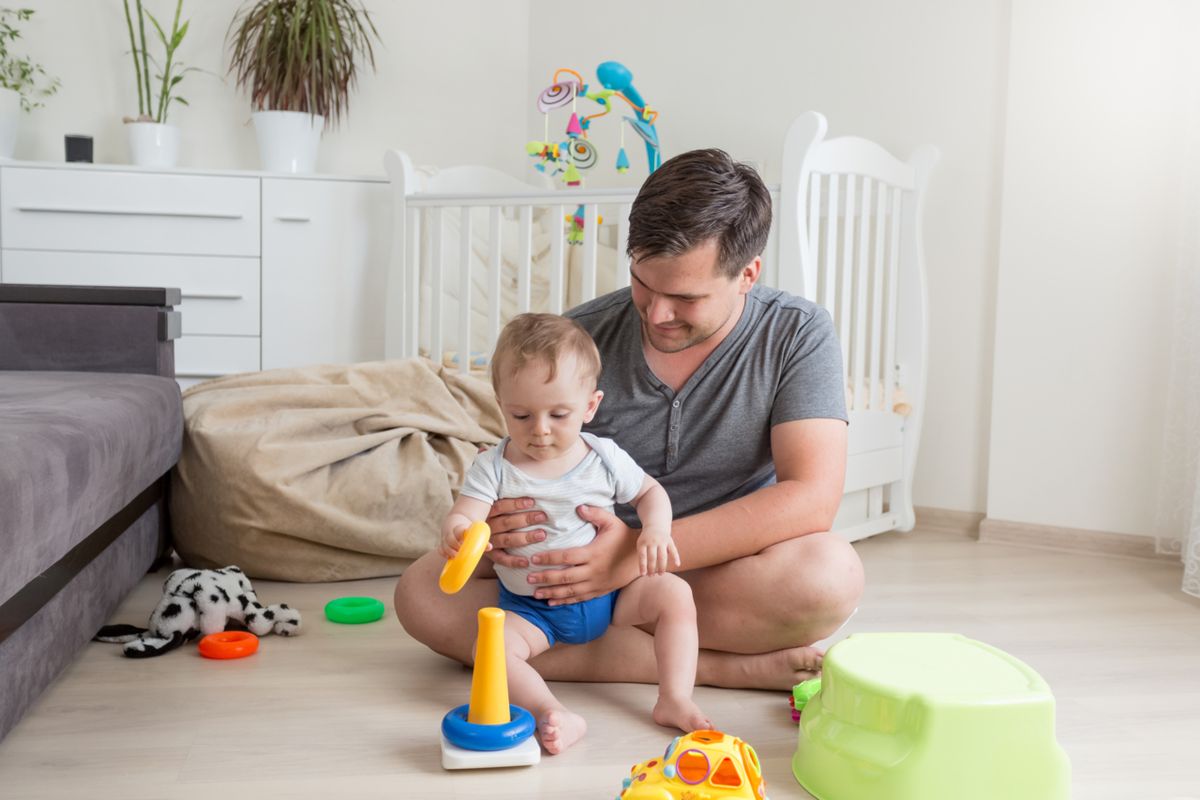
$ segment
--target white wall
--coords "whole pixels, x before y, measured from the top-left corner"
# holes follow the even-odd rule
[[[572,66],[592,81],[596,64],[613,58],[628,64],[647,100],[659,110],[665,155],[713,145],[760,164],[768,180],[779,180],[781,140],[791,119],[808,108],[827,114],[833,135],[863,134],[903,156],[922,143],[936,143],[943,155],[932,181],[926,219],[931,315],[929,398],[915,492],[918,505],[986,512],[994,518],[1139,533],[1149,510],[1166,365],[1167,269],[1180,224],[1173,167],[1181,144],[1176,110],[1200,82],[1186,47],[1197,38],[1196,12],[1186,0],[1141,3],[1009,0],[819,1],[743,0],[735,5],[715,0],[611,0],[591,6],[584,23],[549,0],[368,0],[385,44],[378,49],[378,74],[364,74],[343,129],[327,134],[319,168],[326,172],[379,175],[382,150],[399,145],[424,164],[480,163],[530,175],[522,143],[543,133],[533,100],[558,66]],[[99,162],[127,161],[120,117],[133,110],[135,98],[120,0],[27,0],[38,14],[25,31],[29,53],[63,79],[63,91],[30,118],[16,156],[61,162],[63,133],[93,133]],[[246,101],[227,79],[192,74],[183,86],[192,106],[174,113],[184,130],[183,167],[256,169],[258,161]],[[192,29],[180,57],[224,77],[226,30],[238,3],[233,0],[187,0]],[[592,136],[607,151],[591,185],[636,184],[643,178],[642,150],[632,136],[625,141],[635,169],[621,178],[607,171],[617,133],[600,120]],[[171,0],[146,0],[167,17]]]
[[[927,240],[932,330],[928,409],[915,498],[922,505],[974,511],[984,509],[998,185],[1007,43],[1007,4],[1002,0],[965,4],[947,0],[841,2],[746,0],[732,16],[726,2],[639,2],[608,0],[576,25],[558,4],[544,0],[420,2],[368,1],[385,44],[378,51],[378,75],[364,74],[344,129],[327,134],[318,169],[329,173],[378,174],[381,151],[394,145],[408,150],[420,164],[484,163],[520,174],[532,174],[522,143],[544,129],[533,100],[558,66],[572,66],[591,80],[598,62],[615,58],[629,65],[646,100],[662,111],[660,126],[666,155],[704,146],[722,146],[738,157],[759,162],[768,180],[778,180],[783,133],[794,116],[811,107],[828,115],[832,135],[851,133],[876,139],[901,156],[926,142],[939,145],[943,155],[929,195]],[[63,90],[33,116],[18,146],[17,158],[61,161],[64,133],[94,134],[97,162],[127,161],[121,118],[136,102],[120,0],[30,0],[37,13],[26,34],[30,53],[63,79]],[[225,32],[238,5],[234,0],[187,0],[192,27],[180,57],[225,78],[191,74],[183,85],[191,106],[173,112],[185,132],[182,166],[255,169],[258,161],[246,102],[226,76]],[[626,143],[635,168],[622,179],[598,169],[591,185],[638,183],[644,176],[643,151],[631,135]],[[170,0],[147,0],[149,7],[169,15]],[[604,146],[604,120],[593,135]]]
[[[436,2],[366,0],[383,43],[376,47],[377,73],[363,72],[343,127],[325,134],[318,171],[354,175],[381,175],[383,150],[392,146],[408,150],[419,164],[486,163],[514,170],[521,167],[528,33],[527,0],[440,0]],[[35,17],[25,28],[23,49],[63,81],[60,92],[29,117],[15,153],[18,159],[63,161],[63,134],[84,133],[94,136],[96,162],[129,163],[121,117],[136,114],[137,97],[121,0],[22,0],[21,6],[35,9]],[[183,128],[182,167],[258,169],[258,155],[250,120],[249,103],[227,74],[226,30],[241,3],[230,0],[184,0],[184,15],[192,24],[177,57],[216,75],[189,74],[179,88],[191,107],[175,105],[170,120]],[[176,5],[171,0],[144,0],[161,22],[167,25]]]
[[[1147,533],[1152,518],[1167,370],[1172,281],[1182,229],[1196,226],[1181,216],[1181,197],[1186,133],[1196,134],[1198,60],[1193,54],[1200,18],[1193,4],[1170,0],[1130,3],[1077,0],[1014,0],[999,278],[991,457],[986,514],[997,519],[1137,534]]]
[[[602,11],[564,35],[559,2],[531,0],[528,117],[530,138],[542,138],[543,122],[533,100],[559,67],[572,67],[592,83],[598,63],[618,59],[633,72],[635,87],[661,114],[658,123],[665,157],[698,147],[720,146],[738,158],[760,162],[768,181],[779,181],[783,137],[791,121],[804,110],[820,110],[829,119],[831,136],[853,134],[875,139],[903,158],[922,143],[935,143],[943,153],[930,187],[926,217],[926,245],[931,307],[929,398],[915,488],[917,505],[982,512],[985,499],[1000,157],[1007,42],[1007,3],[997,0],[967,3],[945,0],[838,2],[767,0],[668,2],[605,0]],[[634,137],[626,136],[626,148],[635,168],[621,180],[610,176],[617,135],[607,119],[596,121],[592,138],[604,151],[592,185],[639,183],[644,174],[644,152]]]

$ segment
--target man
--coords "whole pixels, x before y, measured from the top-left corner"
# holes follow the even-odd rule
[[[719,150],[699,150],[672,158],[647,179],[631,209],[629,231],[631,286],[582,305],[568,313],[589,331],[601,352],[603,403],[587,431],[613,439],[666,488],[676,512],[672,532],[683,562],[677,571],[694,589],[701,650],[696,683],[718,686],[785,689],[819,672],[822,654],[810,645],[836,631],[855,609],[863,588],[862,564],[849,544],[829,533],[844,486],[847,432],[841,353],[828,313],[808,301],[757,285],[771,216],[769,193],[756,173]],[[432,590],[443,562],[434,552],[416,561],[401,577],[395,595],[397,613],[407,632],[437,652],[470,664],[477,608],[497,602],[494,575],[486,560],[462,592],[448,597]],[[537,592],[553,603],[580,602],[625,586],[639,575],[631,518],[581,506],[580,515],[596,526],[597,536],[589,546],[535,555]],[[653,638],[641,629],[612,627],[603,637],[583,645],[552,649],[531,662],[547,680],[655,682]],[[545,518],[526,498],[508,498],[492,506],[492,562],[518,567],[529,565],[504,550],[542,539],[536,525]]]

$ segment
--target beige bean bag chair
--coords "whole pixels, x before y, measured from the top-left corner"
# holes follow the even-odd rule
[[[171,513],[176,549],[190,566],[210,568],[235,564],[252,577],[307,582],[343,580],[400,574],[407,562],[435,547],[440,525],[479,447],[497,443],[504,429],[490,384],[419,359],[343,365],[324,365],[230,376],[197,385],[184,393],[185,432],[182,455],[172,478]]]

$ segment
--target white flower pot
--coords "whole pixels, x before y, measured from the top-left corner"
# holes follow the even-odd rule
[[[0,88],[0,158],[9,159],[13,158],[22,112],[19,92],[5,88]]]
[[[129,141],[131,163],[137,166],[157,168],[173,168],[178,164],[181,138],[180,129],[173,125],[148,122],[131,122],[125,124]]]
[[[252,114],[259,148],[261,165],[264,171],[291,173],[311,173],[315,171],[319,143],[324,123],[324,116],[310,114],[306,112],[280,111],[259,111]]]

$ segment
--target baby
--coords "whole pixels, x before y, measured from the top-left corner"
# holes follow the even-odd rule
[[[472,521],[485,519],[497,498],[530,497],[546,516],[544,541],[508,550],[512,555],[527,558],[538,552],[587,545],[595,536],[595,528],[578,516],[576,509],[584,504],[612,511],[614,502],[633,504],[643,525],[637,542],[642,576],[617,592],[578,603],[553,606],[535,596],[528,569],[494,565],[499,581],[499,607],[505,611],[505,641],[510,695],[514,703],[529,709],[537,720],[542,746],[551,754],[561,753],[585,735],[586,722],[558,701],[528,661],[558,643],[579,644],[602,636],[609,625],[653,625],[660,688],[652,718],[658,723],[688,731],[712,727],[692,699],[698,655],[696,612],[689,584],[666,569],[681,562],[671,536],[672,510],[666,491],[613,442],[580,431],[593,418],[604,394],[596,389],[601,367],[598,352],[588,333],[571,319],[549,314],[521,314],[502,330],[492,361],[492,381],[510,436],[477,457],[466,477],[462,492],[442,525],[441,555],[451,559],[461,545],[463,533]]]

